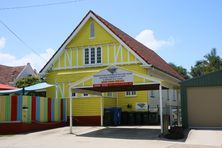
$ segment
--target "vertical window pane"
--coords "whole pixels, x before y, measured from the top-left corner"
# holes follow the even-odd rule
[[[85,64],[89,64],[89,49],[87,47],[85,50]]]
[[[95,35],[94,25],[93,21],[90,25],[90,38],[93,38]]]
[[[76,93],[72,93],[72,97],[76,97]]]
[[[101,48],[99,46],[97,49],[97,63],[101,63]]]
[[[135,96],[136,95],[136,91],[127,91],[126,94],[126,96]]]
[[[95,64],[95,48],[91,48],[91,64]]]
[[[84,97],[90,96],[87,94],[83,94]]]

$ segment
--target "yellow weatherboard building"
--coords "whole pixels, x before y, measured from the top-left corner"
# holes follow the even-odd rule
[[[47,83],[54,84],[57,86],[47,89],[47,96],[58,99],[61,98],[67,98],[67,100],[72,100],[72,117],[75,125],[103,125],[104,108],[117,107],[121,108],[122,112],[147,112],[149,101],[150,103],[150,91],[155,90],[173,89],[178,90],[179,88],[179,82],[184,79],[152,50],[146,47],[107,21],[96,14],[92,11],[89,11],[83,19],[39,73],[46,79]],[[70,101],[68,101],[68,117],[70,110]],[[162,94],[160,94],[161,99]]]

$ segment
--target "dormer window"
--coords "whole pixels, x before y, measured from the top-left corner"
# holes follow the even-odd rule
[[[94,38],[95,36],[95,31],[94,22],[91,22],[90,27],[90,39]]]

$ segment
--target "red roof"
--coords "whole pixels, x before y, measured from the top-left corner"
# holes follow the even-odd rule
[[[157,69],[164,72],[181,80],[184,80],[184,78],[175,70],[166,62],[157,54],[152,50],[147,47],[130,36],[104,19],[96,14],[92,11],[91,11],[97,18],[117,36],[130,48],[136,53],[145,61],[149,64],[150,64]]]
[[[10,84],[14,82],[14,81],[21,72],[25,67],[26,66],[19,66],[13,67],[2,65],[0,65],[0,84],[10,85]]]
[[[13,87],[8,85],[0,84],[0,90],[12,90],[17,88],[15,87]]]

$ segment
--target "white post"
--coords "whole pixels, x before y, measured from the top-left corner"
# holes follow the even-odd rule
[[[72,90],[73,89],[69,88],[69,92],[70,102],[70,134],[72,134],[73,133],[72,128]]]
[[[171,111],[169,113],[170,113],[170,125],[172,127],[173,124],[173,120],[174,118],[173,118],[173,114],[172,114],[172,104],[173,104],[172,100],[174,100],[174,98],[173,98],[175,95],[174,95],[175,92],[174,89],[168,89],[168,96],[169,96],[169,110]],[[173,92],[173,96],[170,96],[170,92],[172,91]],[[170,90],[172,90],[170,91]]]
[[[101,126],[103,126],[103,97],[101,95],[100,102],[100,109],[101,109],[100,113],[101,119],[100,117],[101,122]]]
[[[180,125],[181,124],[180,121],[180,114],[179,109],[181,101],[180,98],[180,90],[178,89],[176,90],[176,94],[177,108],[177,124]]]
[[[118,92],[116,94],[116,107],[120,106],[119,105]]]
[[[160,83],[159,87],[159,91],[160,101],[160,111],[159,109],[160,113],[160,120],[161,130],[161,134],[163,134],[163,108],[162,95],[162,86]]]
[[[58,85],[57,82],[55,86],[56,92],[56,97],[54,98],[58,99]]]

